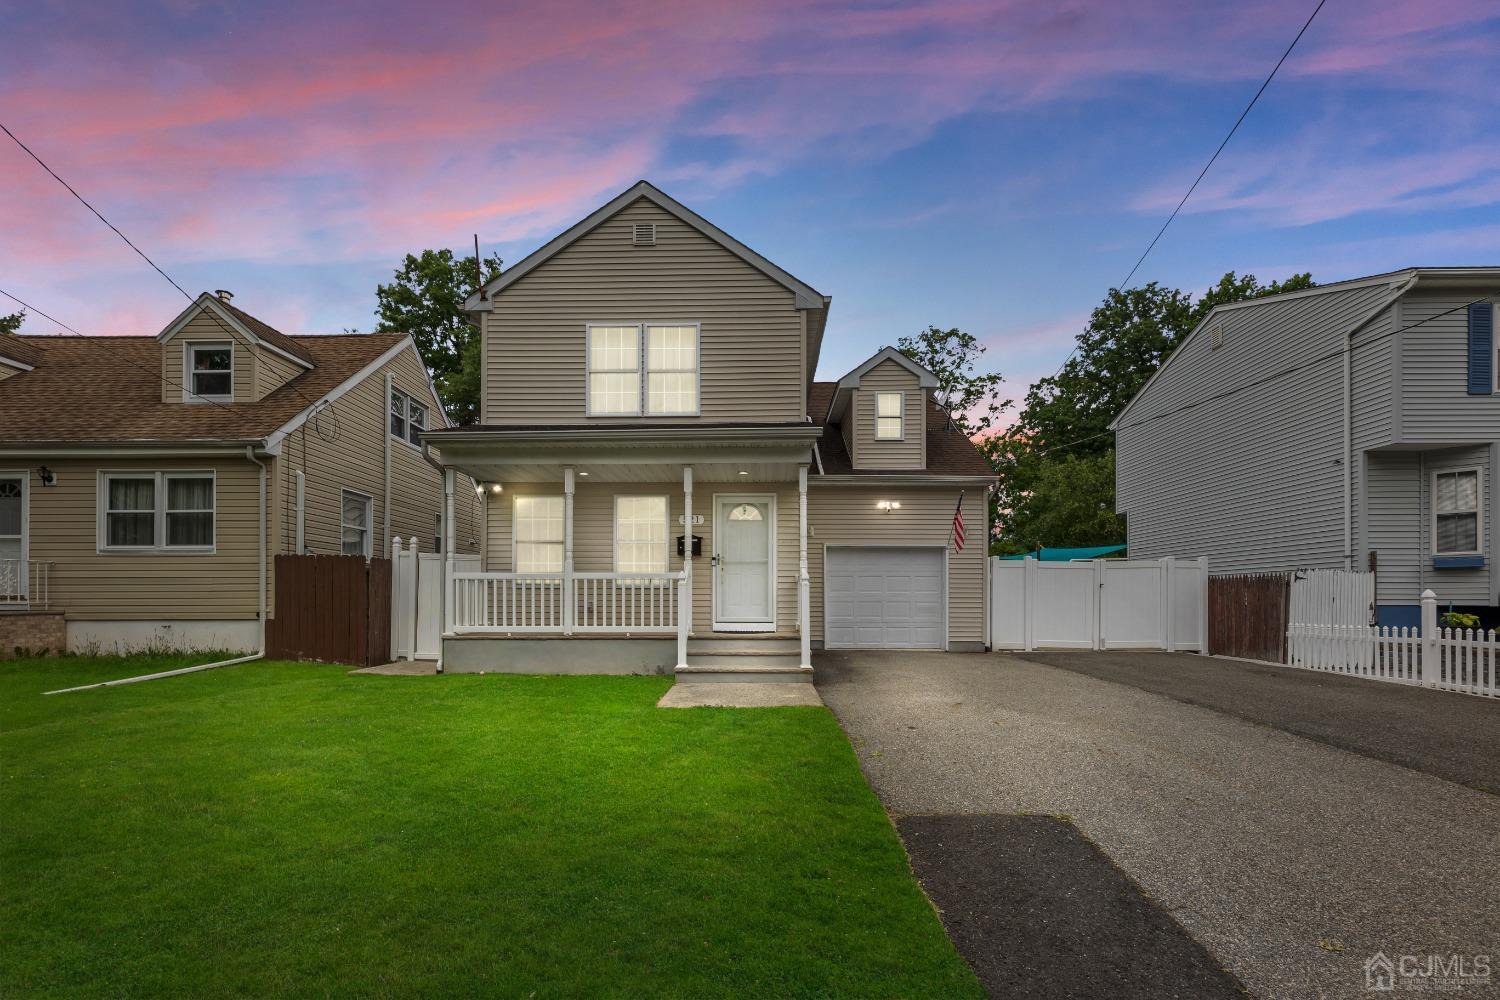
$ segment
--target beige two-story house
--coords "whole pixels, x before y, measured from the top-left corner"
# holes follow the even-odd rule
[[[452,478],[470,476],[485,497],[483,571],[449,573],[442,662],[449,671],[675,672],[701,679],[806,679],[815,647],[982,650],[986,643],[986,492],[995,477],[987,462],[934,402],[935,376],[893,349],[884,349],[836,382],[814,382],[831,300],[646,182],[640,182],[491,281],[464,304],[483,335],[484,386],[480,424],[424,433]],[[955,514],[962,514],[965,539],[955,539]]]
[[[155,336],[0,336],[0,656],[16,648],[114,651],[165,648],[251,652],[263,650],[265,620],[274,612],[275,556],[284,552],[381,556],[396,535],[432,552],[443,535],[442,476],[421,452],[420,433],[448,422],[411,338],[395,334],[286,336],[238,307],[222,292],[202,295]],[[482,531],[479,500],[468,483],[454,503],[453,545],[477,553]]]

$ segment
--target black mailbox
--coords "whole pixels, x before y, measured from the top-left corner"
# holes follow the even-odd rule
[[[694,535],[692,538],[692,556],[696,557],[701,556],[702,550],[702,540],[701,536]],[[685,536],[677,536],[677,554],[680,556],[684,555],[685,545]]]

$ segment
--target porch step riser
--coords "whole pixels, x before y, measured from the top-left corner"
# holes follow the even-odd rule
[[[748,637],[728,639],[722,638],[700,639],[690,638],[688,642],[689,655],[726,653],[749,651],[759,654],[780,655],[797,655],[801,652],[799,640],[795,638],[757,638]]]
[[[782,668],[795,669],[800,666],[800,656],[796,651],[790,654],[766,653],[694,653],[689,651],[688,660],[689,666],[702,667],[721,667],[727,670],[750,668]]]
[[[811,683],[813,679],[812,670],[793,667],[789,669],[775,669],[759,668],[755,671],[737,670],[705,670],[677,671],[678,682],[704,683]]]

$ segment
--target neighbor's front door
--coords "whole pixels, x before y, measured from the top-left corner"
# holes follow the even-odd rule
[[[774,631],[774,500],[768,496],[722,496],[717,498],[714,523],[715,574],[714,589],[714,629],[724,631]]]
[[[0,473],[0,604],[21,602],[26,599],[28,578],[26,563],[25,514],[25,491],[28,478],[23,474]]]

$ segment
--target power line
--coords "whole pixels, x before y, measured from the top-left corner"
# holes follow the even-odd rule
[[[1320,0],[1314,9],[1275,65],[1181,199],[1122,281],[1116,287],[1123,291],[1153,249],[1189,199],[1265,91],[1327,1]],[[1078,350],[1076,343],[1053,375],[1054,380]]]
[[[129,247],[191,303],[197,301],[196,297],[189,293],[74,188],[6,126],[0,121],[0,130],[13,140],[23,151],[124,242]],[[319,405],[307,397],[295,384],[295,377],[284,384],[309,407]],[[212,309],[203,310],[231,340],[235,339],[233,333]]]
[[[0,287],[0,295],[18,304],[24,309],[37,314],[50,321],[63,330],[79,338],[104,342],[109,338],[85,335],[54,317],[30,304]],[[168,385],[183,391],[184,395],[194,395],[182,385],[172,381],[159,369],[152,369],[131,360],[119,352],[106,348],[105,352],[130,366],[152,374]],[[199,397],[205,402],[230,412],[229,407],[215,400],[205,397]]]
[[[1351,345],[1315,357],[1305,362],[1278,370],[1264,377],[1154,415],[1122,425],[1117,428],[1100,432],[1040,450],[1036,454],[1041,457],[1114,434],[1119,430],[1133,428],[1184,412],[1228,397],[1251,388],[1256,388],[1336,358],[1353,349]],[[1383,333],[1363,341],[1359,346],[1365,347],[1480,303],[1496,298],[1500,293],[1493,293],[1460,304],[1412,324]]]

